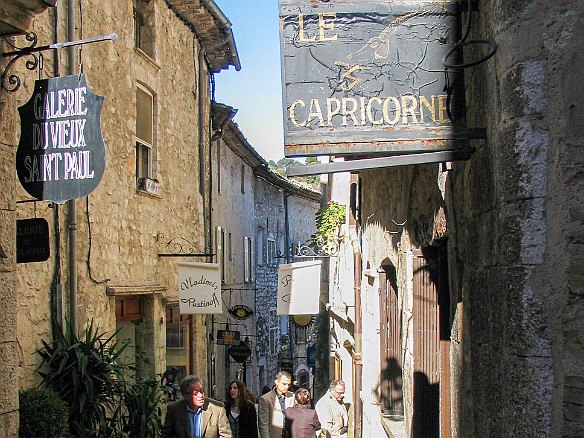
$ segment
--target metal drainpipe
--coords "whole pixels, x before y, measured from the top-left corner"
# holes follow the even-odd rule
[[[199,178],[199,187],[200,193],[203,197],[203,217],[204,225],[203,229],[207,230],[207,210],[204,190],[205,184],[205,170],[204,163],[205,159],[204,152],[205,143],[204,139],[205,129],[205,120],[204,115],[205,111],[204,104],[204,94],[207,92],[204,71],[206,63],[204,51],[202,47],[200,47],[198,55],[198,69],[199,67],[198,86],[199,90],[198,97],[198,105],[199,113],[198,117],[199,127],[199,169],[200,173]],[[204,233],[205,241],[205,248],[207,249],[210,240],[207,235],[211,232],[209,228],[209,231]]]
[[[288,264],[292,262],[290,245],[289,244],[290,235],[289,228],[289,214],[288,199],[289,193],[284,191],[282,200],[285,214],[285,239],[286,257],[286,261]],[[290,361],[292,364],[292,376],[294,381],[294,365],[293,342],[294,344],[293,331],[292,333],[293,327],[292,320],[289,315],[287,321],[289,336],[289,347]]]
[[[354,437],[362,437],[362,403],[361,399],[362,383],[362,325],[361,302],[361,288],[362,260],[360,252],[354,252],[354,283],[355,305],[354,345],[355,349],[353,356],[354,378],[354,410],[355,424]]]
[[[77,322],[77,264],[76,260],[77,254],[77,235],[76,208],[75,199],[67,201],[68,211],[69,249],[69,276],[70,298],[70,323],[74,334],[77,335],[78,331]],[[68,6],[67,41],[74,41],[75,37],[75,15],[74,0],[68,0]],[[68,74],[75,74],[75,47],[70,45],[67,49],[68,59]]]
[[[362,321],[361,298],[362,263],[361,244],[361,235],[359,231],[359,213],[355,208],[354,212],[350,207],[349,212],[349,225],[355,228],[356,234],[356,239],[352,242],[354,257],[354,290],[355,312],[354,337],[353,365],[354,381],[354,416],[355,422],[354,437],[362,437],[362,403],[361,399],[362,385]],[[354,173],[351,177],[351,185],[358,185],[358,175]],[[356,193],[356,197],[360,196]],[[355,200],[356,204],[359,202]]]

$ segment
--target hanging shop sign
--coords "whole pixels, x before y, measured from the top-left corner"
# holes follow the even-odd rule
[[[310,326],[314,321],[315,319],[314,315],[306,314],[302,314],[304,315],[294,315],[293,317],[293,321],[296,326],[301,328]]]
[[[230,315],[239,320],[244,320],[250,318],[253,314],[253,312],[251,308],[245,305],[236,305],[231,307],[228,311]]]
[[[368,0],[334,0],[318,2],[307,2],[303,0],[280,0],[282,67],[284,87],[285,156],[416,153],[460,148],[460,140],[483,137],[485,130],[469,130],[464,127],[464,100],[461,71],[445,69],[441,60],[458,41],[458,2],[399,1],[383,2]]]
[[[224,330],[217,330],[217,339],[216,343],[219,345],[230,345],[235,342],[237,344],[240,340],[240,331]]]
[[[279,265],[278,272],[277,311],[277,315],[313,315],[319,313],[320,279],[321,261],[315,261],[301,262],[283,265]]]
[[[72,75],[36,81],[34,91],[30,100],[19,109],[21,121],[21,134],[16,156],[16,168],[19,179],[25,190],[36,199],[53,201],[59,203],[86,196],[97,187],[103,175],[105,166],[105,146],[101,130],[100,116],[104,97],[94,94],[87,84],[85,75]]]
[[[251,350],[245,341],[241,341],[238,343],[230,346],[228,352],[231,357],[238,363],[242,363],[249,358],[251,354]]]
[[[16,221],[16,263],[26,263],[46,261],[50,255],[49,230],[47,221],[43,218],[31,218]]]
[[[220,286],[221,282],[220,269],[219,264],[188,262],[178,262],[179,308],[180,314],[219,314],[223,312]]]

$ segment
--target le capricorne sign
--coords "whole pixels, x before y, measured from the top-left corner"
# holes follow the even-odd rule
[[[285,156],[294,156],[424,152],[446,150],[455,147],[452,140],[469,138],[469,130],[463,127],[464,107],[462,72],[445,69],[441,60],[458,41],[458,2],[343,0],[313,1],[297,0],[280,0],[282,63],[284,91]]]
[[[102,137],[100,116],[104,98],[93,93],[87,84],[85,75],[72,75],[36,81],[33,94],[29,101],[19,108],[21,123],[21,134],[16,156],[16,169],[21,184],[30,195],[39,200],[47,200],[59,203],[86,196],[97,187],[103,175],[105,166],[105,145]]]

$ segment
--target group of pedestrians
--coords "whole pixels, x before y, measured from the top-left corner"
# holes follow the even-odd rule
[[[275,378],[274,387],[258,398],[257,405],[242,381],[235,380],[230,383],[227,389],[225,404],[205,397],[202,379],[195,376],[188,376],[181,381],[179,386],[183,399],[168,405],[165,421],[162,430],[162,438],[313,438],[317,437],[340,438],[347,438],[348,415],[344,402],[345,384],[341,379],[331,382],[328,392],[315,404],[315,409],[311,409],[311,396],[307,389],[301,388],[292,393],[289,388],[292,382],[290,374],[281,370]]]

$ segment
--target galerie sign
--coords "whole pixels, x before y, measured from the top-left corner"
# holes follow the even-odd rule
[[[221,281],[219,264],[188,262],[178,262],[179,300],[179,310],[181,314],[221,314],[223,311],[221,299]]]
[[[442,59],[458,40],[458,8],[456,2],[400,1],[383,2],[368,0],[308,2],[304,0],[280,0],[282,61],[284,94],[285,154],[289,156],[382,152],[425,152],[452,148],[452,144],[445,141],[454,138],[453,133],[463,138],[458,129],[462,125],[464,112],[461,73],[443,68]]]
[[[320,279],[321,261],[309,261],[283,265],[279,265],[278,274],[277,309],[277,315],[298,315],[307,314],[311,315],[319,313]]]
[[[104,98],[93,93],[87,84],[85,75],[72,75],[36,81],[32,98],[19,109],[21,120],[21,133],[16,158],[16,166],[19,179],[25,190],[36,199],[53,201],[59,203],[86,196],[96,188],[103,176],[105,165],[105,147],[101,131],[100,115]]]

